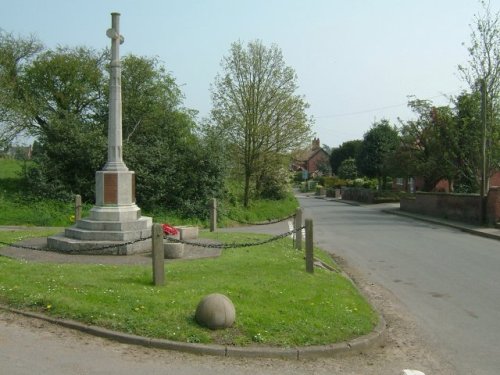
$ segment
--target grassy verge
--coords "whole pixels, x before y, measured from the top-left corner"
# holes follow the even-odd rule
[[[243,345],[261,344],[286,347],[298,345],[326,344],[345,340],[370,332],[378,319],[370,306],[359,294],[351,282],[337,273],[318,269],[313,275],[305,273],[303,254],[293,249],[289,238],[256,247],[226,250],[220,258],[174,262],[166,264],[166,286],[154,287],[152,283],[151,267],[66,264],[35,264],[0,257],[0,302],[19,308],[40,311],[53,316],[72,319],[129,333],[178,341]],[[197,304],[203,296],[215,292],[224,293],[232,299],[237,311],[235,327],[222,331],[212,331],[198,326],[193,319]],[[264,237],[258,235],[218,233],[214,235],[222,242],[251,242]],[[34,235],[33,232],[0,233],[0,240],[8,242],[11,235],[19,238]]]
[[[35,201],[27,201],[22,192],[22,180],[20,176],[22,169],[22,162],[16,160],[0,158],[0,225],[60,226],[71,226],[74,222],[74,201],[63,202],[51,200]],[[291,193],[286,199],[278,201],[270,200],[254,200],[249,208],[243,208],[237,201],[232,204],[224,203],[219,203],[220,212],[218,225],[222,227],[234,225],[238,222],[259,222],[286,217],[295,212],[298,203]],[[159,210],[152,212],[143,211],[144,216],[151,216],[155,222],[166,223],[174,225],[194,225],[202,227],[208,227],[208,221],[195,218],[182,218],[169,210]],[[87,217],[93,205],[88,202],[83,205],[82,217]]]
[[[260,200],[252,201],[249,208],[238,205],[231,206],[227,205],[219,210],[219,218],[221,226],[229,226],[240,223],[257,223],[277,219],[285,218],[295,213],[299,204],[291,192],[285,199],[277,201],[275,200]]]

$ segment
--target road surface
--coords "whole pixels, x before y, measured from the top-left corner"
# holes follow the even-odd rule
[[[442,353],[456,367],[459,374],[495,375],[500,373],[500,243],[495,240],[478,237],[456,230],[384,213],[376,206],[354,206],[311,198],[299,198],[306,217],[314,219],[314,240],[320,247],[346,260],[348,264],[374,283],[381,285],[395,295],[411,312],[424,332],[431,346]]]

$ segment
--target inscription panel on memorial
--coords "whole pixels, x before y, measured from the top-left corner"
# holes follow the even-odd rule
[[[104,204],[117,204],[118,200],[118,183],[117,174],[111,173],[104,173]]]

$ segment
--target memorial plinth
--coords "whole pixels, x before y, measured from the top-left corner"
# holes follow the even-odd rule
[[[64,234],[49,237],[47,243],[49,248],[62,251],[93,253],[92,249],[96,249],[95,253],[124,254],[128,254],[151,251],[151,240],[146,238],[151,237],[152,218],[141,216],[141,211],[135,201],[135,173],[127,168],[122,157],[122,112],[121,89],[121,67],[119,49],[124,40],[119,31],[119,13],[112,13],[112,26],[105,34],[112,39],[108,131],[108,160],[102,171],[96,171],[96,202],[90,213],[90,217],[76,221],[74,226],[65,230]]]

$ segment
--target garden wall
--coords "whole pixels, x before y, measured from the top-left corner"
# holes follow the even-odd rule
[[[374,192],[372,189],[360,188],[342,188],[342,199],[345,200],[353,201],[371,204],[374,200]]]
[[[500,186],[497,186],[490,188],[487,198],[487,218],[488,224],[492,226],[496,225],[499,226],[498,223],[500,223]]]
[[[414,197],[405,197],[401,198],[400,210],[437,217],[474,224],[481,224],[481,200],[479,195],[475,194],[459,194],[437,193],[429,193],[417,192]],[[490,189],[487,202],[487,221],[489,225],[495,225],[500,219],[500,187],[495,187]]]

